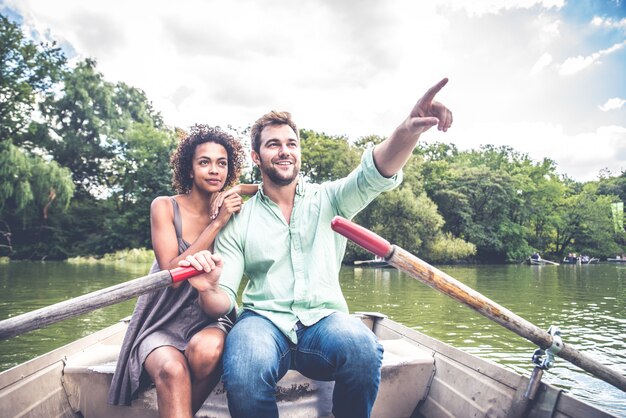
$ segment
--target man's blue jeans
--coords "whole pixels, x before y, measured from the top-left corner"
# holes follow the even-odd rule
[[[335,381],[333,396],[333,413],[336,418],[369,417],[379,387],[383,350],[375,336],[359,319],[343,313],[335,313],[310,326],[297,330],[298,344],[294,344],[267,319],[259,314],[245,310],[228,335],[223,358],[223,380],[227,393],[230,413],[233,418],[268,417],[278,417],[275,393],[277,383],[289,369],[295,369],[308,378],[324,381]]]

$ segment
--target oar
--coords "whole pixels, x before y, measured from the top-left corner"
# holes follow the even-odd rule
[[[191,266],[162,271],[135,279],[93,292],[8,319],[0,321],[0,340],[4,340],[26,332],[42,328],[48,325],[103,307],[127,300],[146,293],[166,287],[174,283],[182,281],[202,273]]]
[[[418,258],[400,247],[393,245],[378,235],[343,218],[337,216],[331,222],[332,229],[374,254],[384,258],[392,265],[431,287],[457,300],[522,337],[527,339],[545,350],[550,348],[559,350],[557,355],[603,380],[626,392],[626,378],[620,374],[581,353],[572,347],[559,341],[554,341],[550,334],[489,299],[483,295]]]

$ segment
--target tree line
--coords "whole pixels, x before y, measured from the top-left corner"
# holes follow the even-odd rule
[[[87,59],[70,66],[62,50],[56,44],[39,44],[26,39],[19,26],[0,14],[0,255],[16,259],[62,259],[79,255],[101,255],[128,248],[150,248],[149,206],[155,196],[171,194],[169,157],[184,129],[167,126],[143,91],[121,82],[111,83],[98,71],[96,61]],[[461,151],[451,144],[420,144],[405,169],[403,185],[381,196],[356,217],[355,221],[430,262],[519,262],[535,251],[557,259],[571,251],[601,257],[623,253],[626,240],[623,226],[618,228],[610,204],[626,200],[626,171],[615,177],[606,172],[595,181],[581,183],[557,174],[555,163],[548,159],[537,162],[509,147],[484,146],[477,150]],[[380,136],[366,136],[355,141],[301,128],[302,174],[312,182],[332,181],[348,174],[358,163],[363,150],[383,140]],[[358,247],[349,244],[346,261],[371,257]],[[241,177],[241,182],[258,182],[259,173],[249,165]],[[226,128],[247,143],[247,128]]]

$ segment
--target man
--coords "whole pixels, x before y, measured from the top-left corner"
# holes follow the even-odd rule
[[[289,369],[295,369],[311,379],[334,380],[333,413],[335,417],[368,417],[377,394],[383,350],[372,332],[357,319],[350,316],[338,282],[338,275],[347,240],[331,230],[330,221],[336,214],[350,219],[383,191],[391,189],[401,183],[401,170],[409,158],[421,134],[436,125],[445,132],[452,124],[452,113],[433,98],[447,82],[445,78],[427,91],[389,138],[364,153],[360,165],[346,178],[320,185],[306,184],[299,176],[301,151],[298,130],[287,112],[272,112],[260,118],[252,128],[252,160],[259,167],[263,181],[258,193],[245,204],[242,210],[221,232],[216,242],[214,255],[206,251],[189,258],[186,263],[210,273],[191,279],[200,294],[200,302],[207,314],[218,318],[234,308],[241,277],[245,274],[250,279],[242,295],[243,311],[227,339],[223,360],[223,380],[228,394],[229,410],[233,417],[278,417],[275,395],[276,384]]]

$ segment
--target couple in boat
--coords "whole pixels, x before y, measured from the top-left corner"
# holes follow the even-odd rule
[[[219,129],[197,124],[180,142],[171,162],[176,196],[156,198],[151,207],[152,241],[156,259],[151,271],[189,265],[205,272],[177,286],[139,297],[125,337],[109,393],[109,404],[129,406],[140,390],[154,382],[160,416],[193,416],[221,377],[226,388],[230,415],[234,417],[278,417],[275,386],[290,368],[314,380],[335,381],[332,410],[335,417],[369,417],[378,389],[383,350],[373,333],[360,321],[350,316],[339,285],[338,275],[347,240],[332,231],[329,223],[336,214],[350,219],[382,192],[396,187],[402,181],[402,170],[422,134],[434,126],[446,132],[452,123],[452,113],[434,98],[447,82],[445,78],[428,90],[417,102],[409,114],[388,138],[363,154],[360,165],[345,178],[319,185],[305,183],[300,176],[301,147],[298,129],[288,112],[270,112],[257,120],[251,130],[252,160],[262,173],[261,185],[235,185],[244,160],[241,143]],[[242,310],[236,311],[237,292],[244,273],[249,281],[242,294]],[[244,206],[241,195],[253,195]]]

